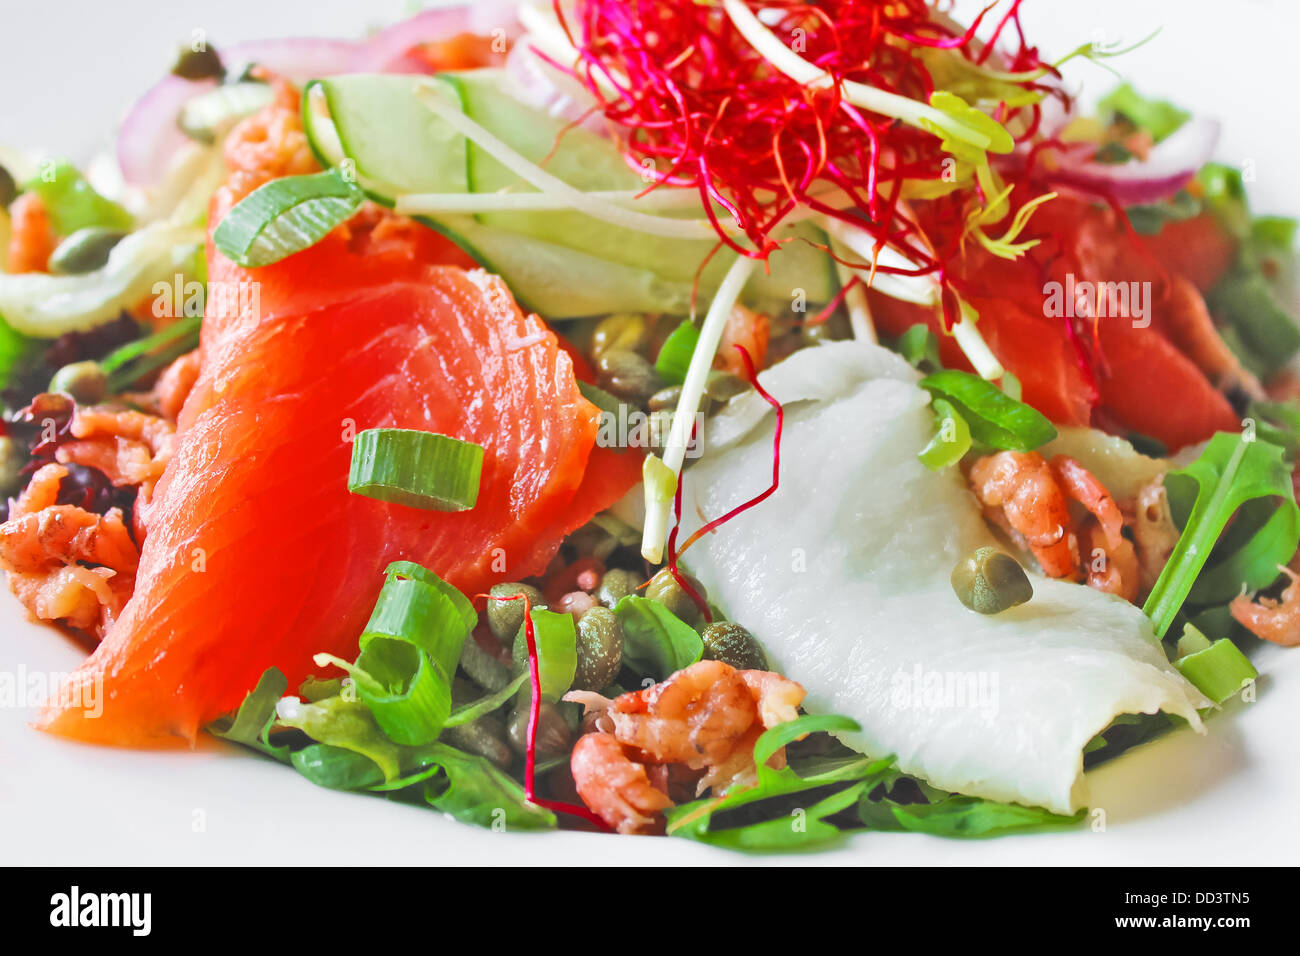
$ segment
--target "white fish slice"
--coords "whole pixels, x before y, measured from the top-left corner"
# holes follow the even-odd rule
[[[787,408],[779,492],[695,544],[683,559],[722,610],[757,633],[780,671],[808,688],[807,710],[850,715],[864,728],[844,741],[872,755],[896,754],[900,768],[944,789],[1069,812],[1086,803],[1081,750],[1119,714],[1167,711],[1202,729],[1197,709],[1210,705],[1168,662],[1141,610],[1092,588],[1031,575],[1035,595],[1028,604],[993,617],[977,614],[959,604],[948,579],[958,559],[995,540],[957,470],[929,471],[915,458],[934,432],[927,394],[916,385],[917,375],[898,355],[876,346],[846,342],[801,351],[764,373],[761,382]],[[736,399],[709,426],[703,458],[685,473],[683,531],[687,534],[767,487],[771,478],[774,416],[759,396],[749,393]]]

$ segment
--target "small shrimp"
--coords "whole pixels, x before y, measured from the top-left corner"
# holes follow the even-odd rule
[[[147,494],[160,477],[174,450],[175,440],[175,426],[163,418],[134,410],[118,411],[102,407],[77,407],[70,430],[75,440],[61,444],[55,454],[60,464],[74,463],[96,468],[108,476],[115,486],[143,486]]]
[[[0,566],[8,571],[37,572],[56,564],[84,563],[107,567],[117,571],[134,572],[138,563],[138,551],[128,532],[120,509],[112,508],[102,516],[71,505],[53,505],[33,514],[23,515],[0,524]]]
[[[1050,461],[1050,467],[1062,491],[1070,498],[1080,503],[1096,517],[1109,547],[1119,549],[1122,541],[1123,515],[1105,486],[1077,460],[1064,455],[1057,455]]]
[[[1002,451],[975,461],[970,473],[972,490],[993,519],[1024,539],[1045,573],[1054,578],[1076,578],[1078,569],[1077,539],[1070,530],[1071,524],[1067,501],[1051,468],[1039,453]]]
[[[1162,475],[1157,477],[1138,491],[1133,529],[1139,563],[1140,585],[1142,590],[1149,591],[1156,583],[1179,539],[1180,534],[1173,520]]]
[[[1233,618],[1254,634],[1262,639],[1284,646],[1300,646],[1300,578],[1292,567],[1282,567],[1278,568],[1291,582],[1282,593],[1280,601],[1263,598],[1253,601],[1245,594],[1239,595],[1229,604],[1229,611]],[[1293,558],[1293,566],[1298,562]]]
[[[758,670],[743,670],[738,673],[749,689],[758,708],[762,727],[766,729],[794,720],[798,715],[798,708],[806,695],[806,690],[799,684],[773,672]]]
[[[48,259],[58,244],[58,240],[43,202],[37,194],[28,192],[21,195],[11,203],[9,209],[11,220],[11,230],[8,247],[8,270],[11,274],[48,272]]]
[[[663,825],[662,811],[674,805],[671,799],[650,782],[646,767],[628,756],[623,745],[611,734],[598,732],[583,735],[574,746],[570,760],[571,771],[578,794],[585,804],[611,827],[624,834],[644,834],[661,832]]]
[[[759,717],[751,692],[736,670],[721,661],[705,660],[677,672],[664,681],[642,691],[623,695],[616,699],[610,713],[618,740],[641,751],[649,762],[685,764],[693,769],[700,769],[723,760]]]
[[[320,168],[308,143],[302,124],[299,93],[293,85],[279,77],[268,77],[275,97],[262,110],[237,124],[226,138],[222,154],[231,173],[226,188],[230,190],[232,200],[239,200],[270,179],[315,172]]]
[[[181,356],[167,366],[159,376],[151,392],[151,400],[163,419],[175,423],[185,402],[198,376],[200,368],[200,351],[196,349]]]
[[[742,346],[749,355],[756,369],[762,369],[765,363],[770,339],[770,321],[765,314],[757,313],[741,305],[735,305],[732,310],[724,327],[714,362],[714,367],[742,377],[748,376],[742,359],[735,347]]]
[[[1088,586],[1104,592],[1118,595],[1131,603],[1135,603],[1139,594],[1140,578],[1138,557],[1132,542],[1120,535],[1117,543],[1112,543],[1103,526],[1097,521],[1090,521],[1081,534],[1081,546],[1083,550]]]

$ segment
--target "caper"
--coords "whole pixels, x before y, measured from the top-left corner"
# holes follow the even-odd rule
[[[489,692],[499,691],[511,681],[511,673],[509,667],[481,647],[472,635],[464,641],[459,663],[462,670],[481,688]]]
[[[498,640],[508,644],[513,642],[524,620],[524,600],[497,600],[496,598],[510,597],[522,593],[527,595],[530,607],[536,608],[544,604],[544,598],[540,591],[532,586],[516,582],[506,582],[491,586],[486,612],[490,630]]]
[[[544,700],[540,703],[538,724],[535,741],[537,755],[555,756],[567,753],[572,742],[573,733],[563,713],[555,703]],[[518,753],[523,754],[527,751],[528,726],[530,715],[530,702],[521,698],[509,722],[508,735],[510,746]]]
[[[601,579],[596,594],[597,599],[607,608],[614,608],[622,598],[635,593],[644,581],[640,574],[626,569],[614,568],[605,572]]]
[[[71,396],[77,403],[85,405],[98,403],[106,397],[108,376],[97,361],[81,361],[64,366],[57,371],[51,380],[49,387],[49,392],[60,392]]]
[[[993,547],[984,547],[977,550],[957,564],[951,575],[951,582],[958,599],[967,607],[981,614],[996,614],[1029,601],[1033,593],[1032,586],[1024,570],[1015,558]]]
[[[591,341],[591,352],[593,359],[597,359],[605,352],[612,349],[627,350],[635,350],[643,343],[646,333],[646,324],[641,316],[630,314],[614,314],[600,321],[593,331]]]
[[[646,589],[645,596],[664,605],[676,616],[685,622],[693,625],[701,619],[702,615],[694,598],[679,583],[668,568],[664,568],[654,575]],[[679,569],[678,573],[695,592],[702,602],[708,599],[702,583]]]
[[[17,185],[11,173],[2,165],[0,165],[0,208],[7,208],[17,195]]]
[[[624,349],[612,348],[601,353],[596,361],[600,386],[619,398],[642,405],[662,387],[662,381],[658,373],[648,360],[636,352]]]
[[[89,273],[102,268],[107,262],[112,249],[127,235],[122,231],[98,227],[88,227],[76,231],[60,242],[49,256],[48,267],[51,272],[68,275]]]
[[[747,390],[751,387],[748,382],[736,375],[726,372],[715,370],[710,372],[706,380],[705,391],[706,395],[715,402],[724,403]]]
[[[705,658],[721,661],[739,670],[766,670],[768,666],[766,656],[761,646],[752,633],[742,626],[731,622],[716,622],[707,626],[701,633]]]
[[[576,646],[577,664],[573,688],[583,690],[598,691],[606,687],[617,674],[621,663],[624,634],[621,621],[613,611],[603,606],[597,606],[588,610],[578,621]]]
[[[205,45],[202,49],[184,48],[180,51],[171,70],[173,75],[189,80],[199,80],[222,77],[225,71],[219,54],[214,48]]]
[[[501,720],[493,715],[485,715],[465,724],[444,728],[441,738],[453,746],[483,757],[503,769],[509,767],[512,761],[511,749],[506,741],[506,729]]]

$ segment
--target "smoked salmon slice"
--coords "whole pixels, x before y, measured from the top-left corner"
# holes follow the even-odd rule
[[[578,390],[571,360],[539,317],[523,315],[499,278],[436,261],[450,257],[444,241],[418,226],[410,236],[380,220],[339,229],[317,245],[270,267],[245,272],[210,249],[210,280],[224,283],[257,282],[258,301],[231,295],[204,319],[201,374],[181,414],[178,447],[155,491],[134,594],[98,649],[71,678],[75,685],[102,682],[98,698],[62,695],[60,700],[103,700],[102,715],[92,719],[83,709],[53,707],[40,714],[39,727],[58,734],[101,743],[141,746],[193,740],[206,723],[237,705],[267,667],[276,666],[297,686],[321,650],[351,658],[390,561],[405,559],[425,564],[467,594],[544,570],[565,534],[623,495],[641,474],[639,455],[595,447],[600,412]],[[483,445],[485,452],[479,498],[473,510],[456,513],[417,510],[350,494],[346,488],[352,436],[376,426],[431,430]]]

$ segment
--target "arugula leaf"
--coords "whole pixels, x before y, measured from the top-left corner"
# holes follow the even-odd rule
[[[331,789],[349,791],[368,789],[383,783],[384,777],[382,770],[371,758],[358,752],[327,744],[316,744],[309,745],[292,753],[291,762],[295,769],[314,784]]]
[[[539,829],[556,827],[556,818],[550,810],[527,802],[522,786],[511,777],[482,757],[470,755],[442,744],[434,744],[428,751],[429,766],[438,772],[429,776],[424,785],[423,796],[430,806],[459,820],[490,828]]]
[[[208,730],[216,736],[252,748],[282,761],[289,760],[289,747],[273,745],[269,738],[270,731],[276,720],[276,705],[287,689],[287,678],[278,668],[271,668],[264,672],[255,688],[247,694],[240,706],[234,714],[221,716],[208,725]]]
[[[662,603],[635,595],[628,595],[621,599],[614,609],[624,628],[623,663],[638,674],[662,680],[671,674],[700,660],[703,653],[703,642],[696,630],[678,618]]]
[[[1212,438],[1199,460],[1166,476],[1165,483],[1176,518],[1180,512],[1188,514],[1180,538],[1143,608],[1152,621],[1157,635],[1163,638],[1191,592],[1230,518],[1244,505],[1257,499],[1277,497],[1279,517],[1269,517],[1262,527],[1268,527],[1268,534],[1255,534],[1231,560],[1231,575],[1250,575],[1234,586],[1260,587],[1259,576],[1268,573],[1270,581],[1277,576],[1276,566],[1290,559],[1300,542],[1300,508],[1296,507],[1289,469],[1280,446],[1251,437],[1221,432]],[[1218,590],[1203,585],[1201,597],[1207,599],[1217,596]],[[1192,484],[1196,487],[1194,500],[1188,508]],[[1221,589],[1223,580],[1209,579]],[[1251,512],[1257,522],[1259,513]]]
[[[341,697],[333,697],[314,703],[295,702],[291,697],[278,710],[279,723],[299,729],[317,742],[348,750],[367,757],[377,765],[386,780],[396,778],[402,771],[402,749],[385,735],[366,704]]]
[[[230,210],[213,232],[213,242],[218,250],[240,266],[252,268],[270,265],[313,245],[355,213],[365,199],[365,192],[335,169],[320,173],[275,179],[253,191]]]
[[[1155,142],[1160,142],[1183,126],[1192,115],[1169,102],[1142,97],[1129,83],[1124,83],[1098,102],[1098,110],[1122,117],[1134,126],[1151,134]]]
[[[667,833],[718,846],[748,849],[774,849],[811,846],[839,838],[843,831],[825,819],[854,805],[866,790],[882,779],[894,762],[892,757],[876,760],[864,758],[839,764],[835,769],[804,777],[788,766],[776,771],[766,763],[777,750],[805,734],[832,730],[849,731],[861,729],[855,721],[840,715],[804,716],[765,731],[754,745],[754,758],[757,771],[757,783],[719,797],[699,800],[666,810]],[[802,801],[776,800],[789,797],[804,797]]]
[[[1079,823],[1088,812],[1085,808],[1070,816],[1057,814],[1042,808],[992,801],[976,797],[953,795],[935,802],[892,806],[892,814],[903,830],[947,837],[979,837],[1009,830],[1070,826]]]
[[[1058,432],[1047,418],[1030,406],[1012,398],[992,383],[970,373],[954,370],[942,370],[928,376],[919,383],[921,387],[948,401],[966,422],[973,439],[995,448],[1022,451],[1031,451],[1054,439]]]

